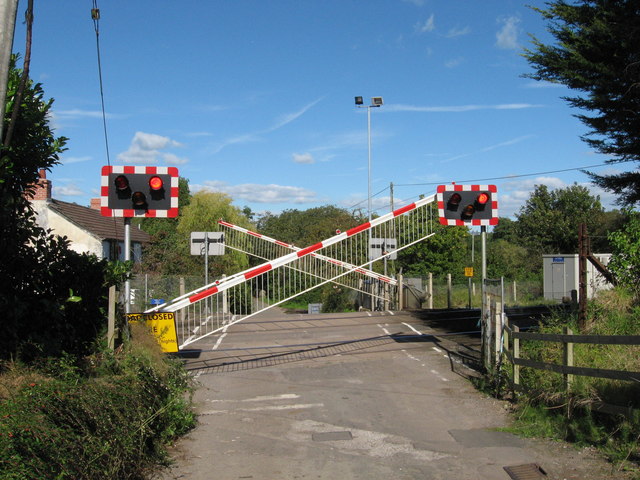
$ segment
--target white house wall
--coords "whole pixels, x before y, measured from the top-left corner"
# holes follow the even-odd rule
[[[71,249],[79,253],[83,253],[94,254],[102,259],[103,251],[102,241],[69,221],[51,209],[47,209],[48,228],[52,230],[54,234],[61,236],[66,236],[69,240]]]

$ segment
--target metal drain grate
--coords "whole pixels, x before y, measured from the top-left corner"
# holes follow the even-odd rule
[[[352,435],[350,431],[338,431],[334,432],[317,432],[312,434],[312,441],[331,441],[348,440],[352,440]]]
[[[526,464],[514,466],[506,466],[502,468],[508,473],[512,480],[537,480],[546,478],[547,476],[546,472],[538,465],[534,463]]]

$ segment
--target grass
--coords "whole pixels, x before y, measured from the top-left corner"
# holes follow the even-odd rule
[[[46,361],[34,368],[15,364],[5,365],[0,383],[0,478],[13,480],[40,479],[142,479],[157,466],[167,462],[166,445],[177,436],[184,433],[195,425],[195,417],[190,405],[191,382],[181,365],[163,355],[155,340],[141,327],[134,327],[131,340],[115,353],[103,350],[87,358],[64,357]]]
[[[514,405],[516,420],[514,427],[515,432],[524,435],[566,440],[582,446],[587,445],[597,446],[619,469],[633,472],[633,478],[640,478],[640,382],[627,382],[580,376],[575,376],[570,392],[566,391],[563,375],[529,368],[521,368],[521,383],[526,393],[519,395]],[[640,309],[625,292],[618,290],[604,292],[589,304],[587,334],[610,335],[640,335]],[[574,366],[640,372],[640,346],[574,344]],[[529,341],[521,341],[521,357],[561,365],[563,352],[561,343]],[[555,318],[540,327],[541,333],[562,333],[563,326],[569,326],[575,333],[579,332],[574,316]],[[633,413],[625,416],[599,413],[595,407],[600,402],[631,408]]]

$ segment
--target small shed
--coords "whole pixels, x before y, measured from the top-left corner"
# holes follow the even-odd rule
[[[543,255],[543,284],[544,298],[561,301],[572,298],[572,291],[578,292],[579,288],[579,258],[578,254],[556,254],[554,255]],[[587,298],[593,298],[598,291],[611,288],[611,284],[600,274],[592,263],[587,261]],[[593,254],[603,265],[607,265],[611,257],[611,254]]]

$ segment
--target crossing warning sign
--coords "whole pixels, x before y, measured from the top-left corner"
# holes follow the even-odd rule
[[[175,319],[175,312],[154,312],[152,313],[134,313],[126,314],[126,318],[129,323],[140,322],[145,322],[145,323],[159,343],[163,352],[170,353],[178,352],[178,346]]]

